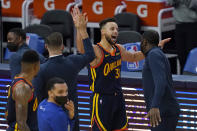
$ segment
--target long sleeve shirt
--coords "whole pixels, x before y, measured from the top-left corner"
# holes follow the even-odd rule
[[[30,49],[26,43],[22,44],[24,45],[21,45],[17,51],[18,52],[13,53],[10,58],[9,63],[11,74],[11,79],[14,79],[15,76],[20,73],[21,69],[21,60],[23,55],[26,51],[30,50]],[[40,63],[44,63],[45,62],[45,58],[41,55],[39,54],[40,59]]]
[[[48,59],[48,61],[43,64],[41,64],[40,69],[40,70],[37,76],[33,81],[33,86],[34,86],[37,93],[38,99],[39,102],[46,98],[47,98],[48,94],[46,86],[47,82],[50,78],[57,77],[64,79],[68,87],[68,98],[73,101],[74,101],[75,111],[75,115],[77,115],[78,107],[76,90],[77,82],[77,78],[78,74],[80,71],[82,69],[90,63],[95,57],[94,50],[91,43],[89,38],[88,38],[84,40],[83,41],[85,53],[86,54],[80,55],[70,55],[66,57],[65,57],[62,55],[52,57]]]
[[[176,8],[173,10],[173,14],[175,18],[177,23],[179,24],[180,23],[184,23],[197,22],[197,10],[193,10],[188,8],[187,4],[189,3],[186,3],[190,1],[188,0],[168,0],[168,3]]]
[[[174,114],[178,112],[179,112],[179,105],[175,96],[175,91],[173,87],[173,82],[169,62],[165,55],[161,50],[161,49],[157,47],[153,47],[146,55],[144,67],[143,68],[142,77],[145,101],[146,102],[147,110],[148,111],[152,108],[159,108],[162,115],[165,115],[168,111],[168,114]]]

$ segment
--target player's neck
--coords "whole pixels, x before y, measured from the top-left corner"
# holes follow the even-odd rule
[[[148,44],[146,47],[145,51],[144,52],[146,55],[148,51],[149,52],[152,48],[156,47],[156,46]]]
[[[62,55],[62,51],[49,51],[49,58],[51,56]]]
[[[34,77],[32,74],[33,73],[28,73],[22,72],[17,76],[19,77],[23,77],[24,79],[30,81],[28,82],[32,82],[32,81]]]
[[[47,101],[55,104],[58,105],[55,101],[55,100],[49,97]],[[60,106],[60,105],[59,104],[59,106]]]
[[[19,48],[26,43],[22,41],[18,46]]]
[[[103,48],[106,48],[104,49],[110,52],[112,52],[114,49],[110,43],[105,39],[101,39],[100,45],[101,44]]]

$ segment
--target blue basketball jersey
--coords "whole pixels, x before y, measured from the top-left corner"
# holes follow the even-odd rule
[[[88,69],[89,74],[90,84],[90,90],[91,90],[96,93],[107,94],[112,94],[116,92],[120,92],[121,90],[120,80],[121,64],[121,53],[119,48],[118,45],[115,45],[114,48],[114,52],[111,53],[106,50],[98,43],[97,45],[100,49],[102,53],[102,58],[99,64],[93,67],[89,66],[89,71]]]

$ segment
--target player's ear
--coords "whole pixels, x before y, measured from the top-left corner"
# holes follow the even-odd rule
[[[101,35],[104,35],[106,31],[105,27],[101,27],[103,28],[99,31],[101,31]]]
[[[21,43],[22,40],[22,36],[19,36],[18,39]]]
[[[143,41],[144,46],[145,45],[149,44],[148,43],[148,42],[145,38]]]
[[[52,96],[52,91],[50,89],[48,92],[48,98]]]
[[[45,43],[45,49],[48,50],[48,44]]]
[[[34,63],[33,66],[34,71],[37,71],[38,69],[38,63]]]
[[[64,44],[62,43],[61,49],[63,52],[64,48]]]

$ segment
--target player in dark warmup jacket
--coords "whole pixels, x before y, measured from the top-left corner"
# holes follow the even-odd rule
[[[30,50],[26,52],[25,52],[22,58],[21,66],[22,64],[22,69],[19,75],[14,78],[9,89],[8,98],[7,113],[6,111],[7,117],[7,119],[9,127],[6,131],[14,131],[18,130],[25,131],[38,131],[37,120],[37,111],[38,103],[33,86],[32,86],[31,82],[34,76],[38,73],[40,66],[39,56],[38,55],[35,51]]]
[[[145,54],[146,58],[145,57],[145,62],[142,73],[143,80],[144,95],[148,114],[146,117],[150,118],[151,130],[154,131],[175,131],[180,111],[179,105],[176,98],[175,93],[175,91],[173,87],[173,83],[171,71],[169,62],[167,58],[160,48],[157,45],[157,44],[159,40],[159,34],[155,31],[150,31],[152,30],[144,32],[141,45],[141,49],[144,54]]]

